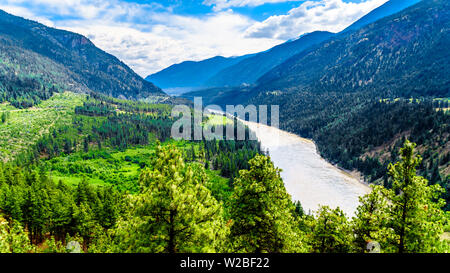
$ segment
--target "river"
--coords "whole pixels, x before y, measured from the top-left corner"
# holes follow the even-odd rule
[[[272,161],[276,167],[282,169],[281,175],[288,193],[292,196],[293,200],[300,201],[306,213],[317,211],[320,205],[326,205],[332,208],[340,207],[345,212],[347,216],[353,216],[359,203],[359,197],[370,192],[370,187],[360,181],[346,172],[329,163],[318,154],[315,143],[310,140],[302,138],[296,135],[280,130],[276,128],[255,123],[245,122],[251,130],[255,132],[264,150],[268,150]]]

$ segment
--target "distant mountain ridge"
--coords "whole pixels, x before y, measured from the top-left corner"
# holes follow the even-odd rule
[[[336,35],[329,32],[319,31],[305,34],[298,38],[276,46],[266,51],[255,54],[226,67],[219,67],[209,70],[213,73],[206,75],[200,71],[205,70],[202,62],[197,62],[198,67],[190,66],[191,70],[182,69],[181,65],[174,65],[146,78],[153,81],[157,84],[164,88],[183,87],[180,79],[195,79],[190,85],[193,89],[217,87],[238,87],[242,85],[251,85],[256,83],[259,78],[269,71],[295,55],[298,54],[312,46],[322,43]],[[354,31],[387,16],[391,15],[417,3],[421,0],[390,0],[361,18],[341,32],[337,35],[344,35],[349,32]]]
[[[374,92],[378,94],[423,95],[448,96],[450,91],[449,67],[450,59],[447,48],[450,43],[450,2],[442,0],[423,0],[423,1],[399,13],[382,19],[348,35],[337,37],[317,47],[298,54],[272,70],[258,80],[259,90],[288,90],[322,92],[354,92],[361,91]]]
[[[450,2],[442,0],[424,0],[389,17],[381,19],[358,30],[340,34],[323,43],[310,48],[290,58],[261,77],[253,87],[220,88],[201,90],[184,94],[183,97],[190,99],[195,96],[204,96],[204,104],[276,104],[283,105],[283,109],[296,109],[295,103],[303,104],[301,97],[305,92],[311,96],[329,92],[336,93],[364,93],[373,96],[383,97],[402,96],[437,96],[446,97],[450,96],[450,55],[448,49],[450,42]]]
[[[197,62],[193,61],[187,61],[177,64],[171,66],[147,77],[146,80],[150,81],[162,88],[179,88],[200,87],[204,87],[205,80],[211,77],[221,70],[233,65],[253,55],[245,55],[238,57],[231,57],[227,58],[220,56],[218,56]]]
[[[143,79],[125,64],[115,57],[98,48],[87,38],[79,34],[48,27],[36,22],[12,15],[0,10],[0,48],[2,48],[2,59],[8,61],[8,63],[3,62],[0,67],[8,81],[17,79],[22,80],[29,78],[37,79],[42,84],[62,86],[80,91],[85,91],[89,90],[113,96],[134,99],[157,95],[166,96],[162,90],[151,83]]]
[[[286,42],[260,53],[228,58],[219,56],[198,62],[187,61],[173,65],[161,71],[146,77],[146,80],[151,81],[162,88],[166,89],[177,88],[189,88],[193,90],[203,88],[227,86],[238,86],[244,84],[253,84],[258,78],[271,69],[282,62],[312,45],[319,43],[331,37],[334,33],[318,31],[312,33],[306,34],[295,40]]]
[[[334,33],[321,31],[317,31],[303,35],[303,36],[298,39],[284,43],[274,47],[267,51],[257,54],[254,56],[241,61],[234,65],[224,69],[219,72],[211,78],[206,81],[206,85],[215,87],[224,86],[238,86],[244,84],[253,84],[259,78],[271,69],[282,63],[289,58],[301,52],[309,47],[320,43],[328,39],[334,35]]]

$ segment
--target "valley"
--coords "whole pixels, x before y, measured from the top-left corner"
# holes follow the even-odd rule
[[[74,112],[75,107],[81,105],[85,96],[69,92],[65,92],[60,94],[56,94],[50,99],[42,102],[34,107],[25,109],[17,109],[6,102],[0,105],[0,115],[5,114],[6,120],[2,124],[0,128],[0,157],[4,163],[11,160],[20,153],[25,151],[41,137],[50,133],[51,130],[60,125],[69,123]]]

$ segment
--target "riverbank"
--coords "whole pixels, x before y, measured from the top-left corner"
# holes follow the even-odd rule
[[[242,121],[251,131],[255,132],[256,136],[261,143],[263,149],[269,151],[269,155],[277,168],[282,169],[281,175],[283,179],[287,190],[295,201],[300,201],[306,212],[314,212],[322,205],[326,205],[333,208],[339,207],[349,216],[353,216],[359,203],[359,197],[370,192],[370,187],[356,173],[345,170],[330,163],[320,156],[317,150],[317,146],[312,140],[303,138],[297,135],[272,127],[250,122]]]
[[[348,217],[353,216],[359,204],[359,198],[364,195],[370,192],[371,188],[355,173],[350,172],[332,164],[321,157],[316,145],[312,140],[304,138],[292,133],[281,130],[277,128],[252,122],[245,121],[238,119],[248,126],[251,131],[255,133],[256,137],[260,142],[263,150],[267,150],[270,157],[275,166],[281,170],[281,176],[283,180],[287,191],[292,197],[293,201],[300,201],[305,212],[312,213],[317,210],[320,206],[328,206],[332,208],[340,207]],[[211,109],[209,110],[213,112],[224,114],[222,111]],[[231,117],[228,113],[227,116]]]

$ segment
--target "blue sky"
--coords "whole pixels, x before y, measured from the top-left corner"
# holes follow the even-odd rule
[[[0,8],[15,15],[35,20],[50,26],[77,32],[87,36],[99,47],[113,54],[129,65],[142,76],[156,72],[172,64],[188,60],[200,60],[218,55],[227,56],[236,56],[266,50],[289,39],[293,39],[305,33],[320,30],[338,32],[388,0],[250,0],[167,0],[159,1],[137,0],[0,0]]]

